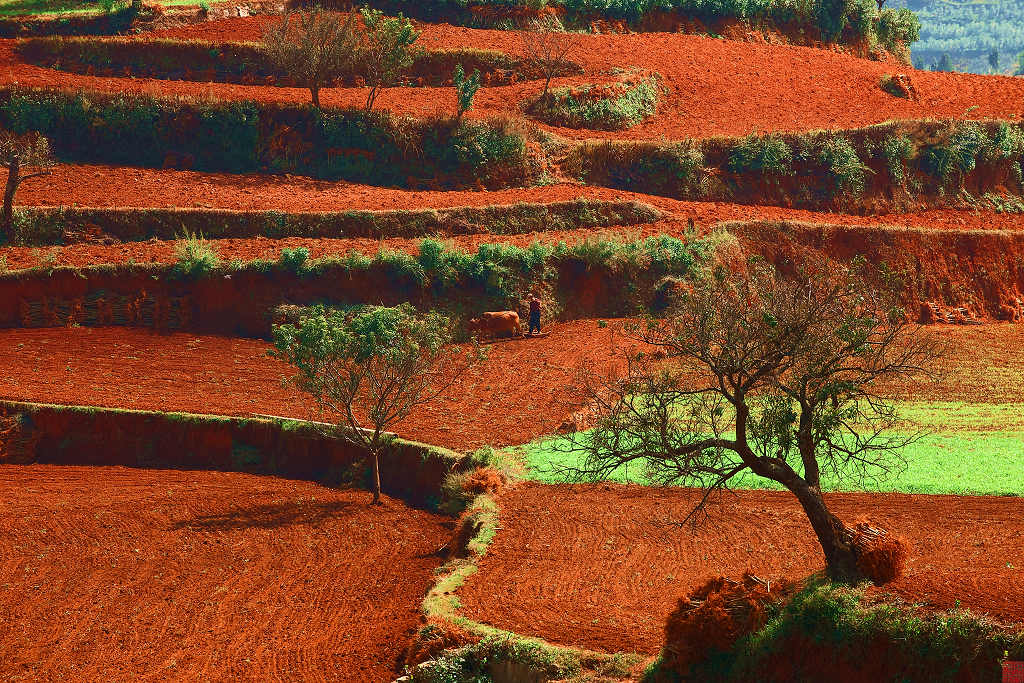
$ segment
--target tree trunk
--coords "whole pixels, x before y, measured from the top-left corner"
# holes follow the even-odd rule
[[[0,241],[12,242],[14,238],[13,221],[13,202],[16,191],[20,182],[20,159],[15,155],[11,160],[8,169],[8,176],[3,199],[2,216],[0,216]]]
[[[379,463],[379,454],[375,451],[373,454],[373,471],[374,483],[372,504],[377,505],[381,505],[381,489]]]
[[[825,555],[827,573],[832,580],[847,583],[855,583],[865,578],[857,566],[856,557],[853,547],[841,539],[841,532],[845,527],[839,518],[829,512],[820,492],[806,484],[803,480],[786,482],[787,487],[797,497],[810,521]]]
[[[372,111],[375,101],[377,90],[377,86],[372,86],[366,102],[366,111],[368,112]]]
[[[320,90],[319,85],[310,85],[310,89],[312,98],[312,106],[318,109],[320,108],[319,91]]]

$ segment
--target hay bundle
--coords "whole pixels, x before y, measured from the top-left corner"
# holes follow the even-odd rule
[[[853,546],[856,555],[858,569],[876,585],[882,585],[899,577],[902,573],[906,556],[905,545],[897,538],[888,534],[885,530],[872,526],[865,521],[845,530],[844,541]]]
[[[768,620],[768,605],[779,601],[793,589],[788,582],[772,583],[747,572],[740,582],[723,577],[712,578],[685,598],[679,599],[676,610],[670,615],[666,624],[663,654],[663,670],[674,672],[682,676],[688,675],[693,664],[707,657],[710,652],[730,650],[739,638],[762,627]]]

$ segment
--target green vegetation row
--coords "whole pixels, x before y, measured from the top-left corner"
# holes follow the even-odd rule
[[[262,44],[195,40],[79,37],[75,38],[45,37],[19,41],[16,50],[27,62],[64,71],[102,75],[130,75],[139,77],[248,83],[274,84],[284,86],[306,86],[278,65]],[[416,52],[412,65],[402,72],[403,85],[445,86],[451,84],[453,71],[460,63],[468,73],[479,69],[488,84],[500,84],[520,80],[532,80],[546,77],[546,69],[536,62],[513,58],[501,51],[459,48],[448,50],[428,50]],[[354,63],[346,72],[334,74],[327,79],[337,84],[354,85],[366,80],[366,64]],[[550,66],[554,76],[578,75],[584,71],[578,64],[563,61]]]
[[[270,238],[304,237],[315,238],[404,238],[482,233],[505,235],[561,230],[587,229],[655,222],[662,216],[661,211],[640,202],[579,199],[548,204],[528,203],[480,207],[382,211],[357,210],[325,213],[290,213],[275,211],[247,212],[212,209],[162,209],[46,208],[38,207],[15,209],[15,243],[26,245],[58,244],[79,233],[95,230],[123,241],[139,241],[154,238],[170,241],[184,234],[202,235],[208,238],[239,238],[260,236]]]
[[[526,292],[535,291],[547,298],[549,316],[626,315],[658,305],[675,283],[706,264],[723,235],[715,233],[705,238],[685,241],[665,236],[629,241],[596,238],[571,245],[534,243],[524,249],[506,244],[483,244],[474,252],[459,251],[433,239],[422,240],[416,254],[386,250],[369,257],[352,251],[347,256],[310,259],[306,248],[284,249],[278,260],[222,261],[212,244],[195,237],[179,242],[176,263],[99,265],[82,268],[56,267],[51,264],[0,274],[0,327],[98,324],[105,306],[117,306],[115,324],[169,327],[261,337],[268,335],[272,320],[291,322],[304,314],[301,306],[324,303],[334,306],[410,303],[424,310],[437,310],[462,319],[485,310],[516,309]],[[160,315],[177,315],[175,325],[168,325],[154,312],[150,320],[140,317],[136,307],[119,311],[141,297],[160,309]]]
[[[469,6],[465,0],[373,0],[370,4],[392,12],[400,12],[424,20],[439,20],[500,28],[516,28],[540,15],[539,9],[546,5],[559,9],[563,21],[569,28],[585,28],[595,19],[622,20],[642,31],[649,23],[653,30],[665,30],[658,22],[659,15],[667,14],[700,21],[714,28],[726,21],[743,21],[755,27],[772,26],[797,38],[852,44],[878,44],[892,51],[900,51],[918,39],[920,25],[914,13],[904,8],[878,10],[874,0],[553,0],[539,3],[534,0],[481,0]]]
[[[966,188],[979,196],[1001,185],[1020,195],[1022,190],[1024,150],[1024,126],[1018,122],[992,121],[909,121],[886,123],[855,130],[762,135],[664,143],[612,141],[591,142],[580,145],[571,154],[565,169],[589,184],[680,198],[693,198],[814,207],[850,204],[865,196],[906,198],[950,196]]]
[[[540,170],[528,159],[525,134],[508,120],[409,119],[382,112],[351,109],[323,110],[309,106],[162,98],[140,95],[70,92],[13,87],[0,91],[0,125],[18,134],[35,131],[48,137],[55,152],[66,160],[157,167],[163,165],[169,154],[193,168],[204,171],[293,173],[334,180],[340,179],[389,186],[404,186],[427,180],[447,187],[481,183],[491,187],[515,186],[536,178]]]
[[[771,614],[766,626],[741,638],[729,652],[710,650],[705,660],[693,666],[686,680],[726,682],[753,681],[780,683],[797,680],[845,680],[845,675],[856,671],[866,680],[957,682],[961,681],[999,681],[1003,659],[1019,660],[1024,658],[1024,634],[1000,626],[987,619],[961,609],[943,613],[929,613],[891,598],[886,602],[870,599],[864,586],[848,587],[813,578],[798,592],[780,605],[770,605]],[[662,671],[660,658],[650,667],[643,679],[644,683],[664,683],[681,680],[678,673]]]
[[[604,130],[620,130],[629,128],[656,114],[661,87],[655,76],[609,84],[589,84],[551,89],[546,97],[541,97],[530,109],[530,114],[548,124],[565,127]]]

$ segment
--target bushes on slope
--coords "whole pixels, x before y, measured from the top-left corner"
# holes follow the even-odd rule
[[[195,169],[207,171],[297,173],[325,179],[339,179],[385,185],[403,185],[412,180],[430,180],[453,186],[481,183],[492,186],[521,185],[537,173],[527,159],[525,137],[509,120],[457,121],[442,119],[417,120],[355,109],[323,110],[305,106],[158,98],[147,96],[53,91],[15,88],[0,91],[0,123],[19,133],[36,130],[50,138],[57,153],[68,160],[159,167],[171,153]]]
[[[1000,662],[1006,652],[1012,660],[1024,657],[1024,636],[963,611],[935,614],[922,613],[900,602],[868,602],[862,588],[847,588],[814,579],[780,607],[770,607],[774,613],[764,626],[742,639],[728,652],[718,652],[693,665],[685,680],[779,682],[797,680],[925,680],[937,682],[1000,680]],[[680,680],[680,674],[662,669],[663,658],[644,676],[647,682]]]
[[[656,114],[660,88],[657,78],[653,76],[609,84],[587,84],[579,86],[556,88],[533,104],[528,110],[539,119],[549,124],[574,128],[584,128],[604,130],[620,130],[628,128]]]

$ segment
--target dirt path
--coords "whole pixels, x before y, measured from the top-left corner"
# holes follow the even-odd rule
[[[654,119],[621,133],[551,129],[572,138],[603,137],[649,139],[742,135],[755,131],[784,131],[857,127],[896,118],[949,117],[993,117],[1019,115],[1024,83],[1015,78],[951,73],[920,72],[901,65],[857,59],[841,53],[804,47],[764,45],[679,34],[656,33],[627,35],[581,35],[572,58],[584,64],[585,76],[556,79],[555,85],[582,83],[614,68],[639,68],[660,73],[668,90]],[[13,51],[13,40],[0,42],[0,84],[96,89],[117,92],[158,92],[169,95],[294,102],[307,102],[310,94],[302,89],[87,76],[66,73],[25,64]],[[424,25],[420,46],[431,48],[477,47],[522,54],[522,40],[516,32],[471,29],[440,25]],[[403,114],[430,115],[451,113],[451,88],[398,88],[384,90],[377,106]],[[256,40],[262,35],[267,16],[219,21],[163,32],[163,36],[223,40]],[[484,87],[477,96],[471,116],[518,113],[523,102],[539,94],[539,84],[530,82],[501,87]],[[882,75],[908,72],[921,98],[917,102],[890,96],[879,87]],[[326,106],[360,106],[366,96],[363,88],[327,89],[320,96]]]
[[[290,372],[287,366],[265,355],[270,346],[262,341],[182,334],[161,335],[138,329],[106,328],[0,330],[0,366],[7,368],[0,385],[0,398],[163,411],[180,411],[243,416],[259,413],[301,418],[311,417],[312,409],[296,391],[281,387],[281,378]],[[588,358],[604,364],[614,358],[612,328],[600,329],[594,320],[549,325],[550,337],[504,342],[489,346],[489,357],[436,402],[420,408],[395,431],[407,438],[466,451],[485,445],[518,445],[554,431],[570,412],[566,405],[566,386],[572,381],[577,365]]]
[[[450,536],[442,519],[389,498],[383,508],[370,508],[369,493],[333,490],[309,483],[231,473],[170,471],[96,467],[0,466],[0,633],[0,677],[9,680],[230,680],[390,681],[401,653],[419,623],[418,607],[440,561],[433,554]]]
[[[665,619],[679,598],[711,576],[738,576],[747,569],[767,579],[802,577],[823,567],[823,557],[805,517],[791,494],[780,492],[740,492],[710,506],[711,523],[695,532],[670,525],[683,519],[695,501],[686,491],[610,485],[552,486],[530,483],[504,494],[501,501],[501,530],[476,572],[459,592],[466,616],[515,632],[542,637],[556,643],[614,652],[623,650],[654,654],[661,646]],[[828,495],[835,512],[849,521],[865,516],[907,539],[910,549],[906,575],[888,588],[906,599],[951,609],[958,600],[964,607],[1015,622],[1024,619],[1024,571],[1021,548],[1024,543],[1024,500],[1017,498],[843,494]]]

